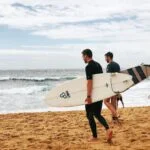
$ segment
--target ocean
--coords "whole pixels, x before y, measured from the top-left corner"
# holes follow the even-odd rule
[[[60,108],[48,107],[43,100],[49,90],[65,81],[74,79],[84,75],[84,70],[58,70],[50,69],[48,70],[6,70],[0,71],[0,113],[8,113],[29,112],[35,112],[56,111],[60,111],[79,110],[83,110],[84,106],[75,107],[67,108]],[[125,105],[125,107],[146,106],[150,106],[150,79],[148,79],[134,87],[124,93],[123,92],[123,97]]]

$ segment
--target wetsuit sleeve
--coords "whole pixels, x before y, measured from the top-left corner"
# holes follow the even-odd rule
[[[92,80],[93,78],[92,67],[91,66],[87,66],[85,70],[86,72],[86,79],[88,80]]]

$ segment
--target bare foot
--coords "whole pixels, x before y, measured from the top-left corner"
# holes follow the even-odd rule
[[[97,142],[98,140],[98,138],[95,138],[93,137],[89,139],[88,142]]]
[[[113,133],[110,129],[108,130],[107,131],[107,141],[108,143],[112,143],[112,139]]]
[[[120,118],[119,120],[120,115],[119,117],[112,117],[112,122],[115,124],[121,125]]]

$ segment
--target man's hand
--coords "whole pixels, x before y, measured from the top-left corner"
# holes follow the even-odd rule
[[[92,102],[92,98],[86,98],[85,103],[86,104],[91,104]]]

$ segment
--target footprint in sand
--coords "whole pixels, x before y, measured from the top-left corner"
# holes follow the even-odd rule
[[[130,139],[130,142],[135,142],[137,140],[135,139]]]

